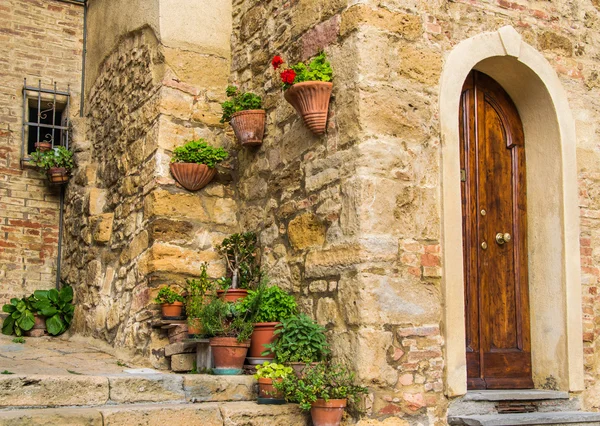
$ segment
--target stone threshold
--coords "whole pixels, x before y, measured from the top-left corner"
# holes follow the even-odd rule
[[[451,416],[448,419],[450,425],[484,426],[508,426],[531,425],[564,425],[568,424],[573,425],[600,425],[600,413],[571,411],[572,412],[556,412],[513,414],[475,415],[465,416]]]
[[[486,390],[468,391],[466,395],[461,399],[464,401],[522,401],[547,400],[569,399],[569,396],[568,392],[549,390],[542,390],[530,389],[528,390]]]

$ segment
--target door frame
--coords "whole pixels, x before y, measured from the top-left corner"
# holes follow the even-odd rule
[[[445,338],[445,392],[449,397],[466,394],[466,376],[464,286],[460,179],[458,114],[461,90],[467,76],[472,69],[480,70],[499,82],[513,99],[523,121],[528,161],[528,206],[539,206],[544,191],[534,191],[542,186],[549,172],[543,169],[543,161],[556,162],[558,172],[546,187],[552,197],[547,218],[542,214],[529,218],[529,252],[532,359],[535,385],[540,386],[547,380],[556,379],[559,390],[580,391],[584,389],[581,291],[580,279],[579,222],[575,125],[566,94],[555,71],[541,54],[525,42],[514,28],[508,26],[493,32],[481,34],[460,43],[450,52],[443,70],[440,87],[440,113],[442,156],[441,178],[443,275],[442,280],[444,303],[443,321]],[[554,235],[549,233],[545,220],[555,221]],[[553,275],[544,274],[546,264],[552,266]]]

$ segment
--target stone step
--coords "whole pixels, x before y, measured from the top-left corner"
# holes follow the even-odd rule
[[[305,426],[309,424],[307,415],[300,410],[296,404],[276,405],[259,405],[253,402],[230,402],[214,403],[193,404],[191,403],[171,404],[120,405],[95,407],[0,410],[0,426],[46,426],[50,425],[73,426],[165,426],[265,426]]]
[[[505,426],[528,425],[583,425],[587,426],[592,425],[600,425],[600,413],[576,411],[568,412],[541,412],[521,414],[502,414],[480,415],[449,416],[448,421],[450,425],[487,426]]]
[[[100,376],[72,375],[12,375],[0,376],[0,408],[33,407],[98,406],[108,404],[211,402],[234,401],[252,401],[256,399],[256,380],[251,376],[217,376],[201,374],[133,374],[123,373],[123,374]]]
[[[568,392],[548,390],[542,390],[532,389],[530,390],[488,390],[468,391],[466,395],[462,398],[465,401],[531,401],[546,400],[569,399],[569,395]]]

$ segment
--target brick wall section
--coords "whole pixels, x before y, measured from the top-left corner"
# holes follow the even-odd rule
[[[21,170],[20,165],[23,79],[27,77],[29,85],[37,85],[39,78],[47,88],[56,81],[59,89],[66,90],[67,84],[71,85],[72,114],[78,114],[83,38],[83,10],[81,6],[62,3],[52,0],[5,0],[0,5],[0,229],[0,305],[12,297],[20,297],[36,289],[51,288],[55,286],[58,233],[58,190],[48,187],[45,176],[33,170]]]

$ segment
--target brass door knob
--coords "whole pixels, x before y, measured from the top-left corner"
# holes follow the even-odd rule
[[[508,233],[497,233],[495,238],[497,243],[500,245],[502,245],[511,241],[511,235]]]

